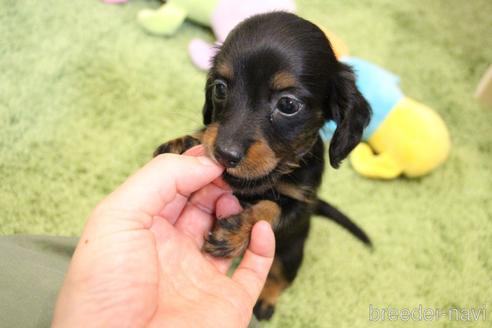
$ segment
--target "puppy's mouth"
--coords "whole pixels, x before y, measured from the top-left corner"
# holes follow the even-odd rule
[[[261,165],[255,166],[251,165],[251,161],[247,157],[243,159],[244,164],[240,163],[236,168],[226,168],[223,173],[222,176],[225,182],[236,192],[246,194],[262,192],[270,188],[272,188],[278,177],[277,168],[278,161],[271,162],[269,165]]]
[[[237,176],[230,174],[226,169],[222,176],[225,182],[235,191],[239,193],[243,193],[260,192],[272,188],[279,175],[276,170],[273,170],[266,175],[252,178],[250,177],[246,178]]]
[[[267,171],[265,170],[249,170],[239,167],[233,168],[225,168],[224,173],[222,173],[228,177],[229,177],[240,180],[252,180],[261,179],[270,175],[276,168],[276,165],[274,168]]]
[[[271,187],[278,176],[276,173],[281,161],[263,138],[257,138],[249,147],[245,155],[235,167],[230,167],[226,168],[223,174],[224,179],[236,192],[244,192],[250,189],[259,189],[262,185],[267,185]],[[215,160],[214,151],[216,144],[218,128],[218,124],[214,123],[208,126],[203,135],[202,142],[205,147],[207,154]]]

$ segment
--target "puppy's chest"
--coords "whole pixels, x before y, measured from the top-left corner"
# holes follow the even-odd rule
[[[313,211],[313,207],[317,200],[317,190],[319,183],[312,184],[308,185],[305,183],[296,184],[291,181],[279,180],[274,187],[260,194],[246,195],[236,192],[235,195],[239,200],[243,208],[247,208],[266,200],[274,203],[279,207],[280,211],[279,216],[273,225],[276,233],[286,230],[295,230],[296,226],[304,224],[310,217]],[[322,178],[319,175],[319,180]]]
[[[313,212],[313,208],[317,201],[317,195],[318,189],[321,183],[324,167],[324,147],[320,138],[309,153],[301,160],[298,168],[288,174],[283,175],[273,180],[269,188],[261,192],[252,193],[248,190],[244,192],[240,189],[235,189],[235,195],[239,200],[243,208],[247,208],[266,200],[275,203],[280,210],[279,216],[273,225],[276,234],[280,234],[287,235],[295,230],[306,226]]]

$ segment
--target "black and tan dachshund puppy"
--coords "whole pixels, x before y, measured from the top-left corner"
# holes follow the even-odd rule
[[[365,243],[371,245],[366,234],[335,208],[317,198],[317,191],[322,179],[324,164],[324,145],[319,135],[319,130],[327,120],[334,120],[338,126],[329,145],[330,164],[336,168],[357,144],[370,117],[370,107],[355,86],[354,75],[350,68],[338,61],[324,33],[315,25],[293,14],[281,12],[275,12],[252,17],[243,22],[232,31],[215,57],[206,84],[206,97],[203,112],[204,128],[195,134],[173,140],[162,145],[156,150],[155,155],[168,152],[181,153],[197,144],[204,144],[207,154],[226,167],[222,177],[231,187],[244,208],[242,213],[217,221],[203,249],[218,258],[239,256],[247,247],[252,226],[261,219],[272,223],[276,239],[276,256],[266,284],[254,310],[259,319],[271,318],[278,295],[294,280],[302,261],[304,245],[308,235],[311,215],[316,214],[328,217],[345,227]]]

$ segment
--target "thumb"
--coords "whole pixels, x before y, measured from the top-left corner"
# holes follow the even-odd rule
[[[233,274],[232,279],[242,286],[249,294],[253,303],[256,301],[265,283],[267,276],[272,264],[275,252],[275,238],[270,224],[265,221],[260,221],[255,224],[252,230],[250,243],[239,266]]]
[[[170,202],[178,195],[184,196],[186,198],[193,192],[202,188],[214,180],[221,175],[223,168],[219,166],[210,159],[203,156],[196,157],[171,154],[164,154],[156,157],[131,177],[121,186],[101,203],[99,207],[105,207],[113,209],[137,211],[145,213],[152,216],[156,215]]]

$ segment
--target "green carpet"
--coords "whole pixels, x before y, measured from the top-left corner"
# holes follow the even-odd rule
[[[406,94],[435,108],[448,124],[454,142],[451,157],[444,166],[426,178],[383,182],[360,178],[346,162],[340,170],[327,169],[321,194],[348,213],[368,231],[377,246],[371,253],[351,236],[330,222],[315,219],[303,266],[295,283],[281,299],[275,317],[266,327],[488,327],[492,325],[492,110],[479,107],[472,98],[474,88],[492,60],[492,2],[488,0],[346,1],[297,1],[300,14],[334,31],[347,42],[353,54],[372,61],[400,75]],[[104,5],[98,1],[0,0],[0,234],[30,233],[35,234],[78,235],[85,219],[94,204],[150,158],[153,149],[161,142],[199,127],[205,76],[190,64],[185,50],[191,37],[213,38],[208,30],[186,23],[172,39],[147,36],[135,23],[135,14],[140,8],[157,6],[157,2],[133,1],[123,6]],[[370,322],[369,305],[376,307],[414,308],[420,304],[428,308],[472,308],[488,304],[487,321],[468,322],[440,319],[426,322],[398,321]]]

